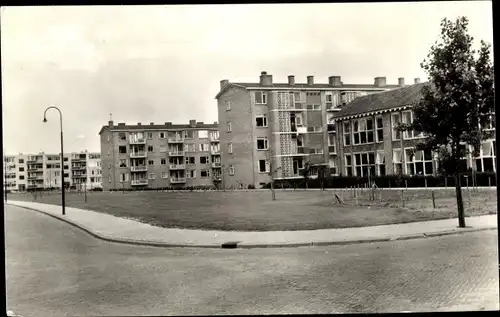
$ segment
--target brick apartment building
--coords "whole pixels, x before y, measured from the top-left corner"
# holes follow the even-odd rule
[[[28,154],[8,155],[4,157],[4,166],[6,174],[4,182],[7,182],[7,189],[11,191],[18,191],[37,190],[55,188],[61,188],[61,174],[60,154],[54,154],[40,153],[38,154]],[[101,187],[101,178],[100,153],[94,153],[86,151],[78,153],[65,153],[63,158],[64,162],[64,181],[67,187],[75,189],[81,189],[85,186],[89,189]]]
[[[225,167],[222,171],[227,187],[246,187],[251,184],[258,188],[271,181],[270,171],[272,165],[273,175],[275,180],[301,178],[299,171],[308,161],[312,166],[331,165],[333,174],[337,174],[336,168],[337,148],[335,125],[330,123],[338,111],[357,97],[389,90],[404,86],[404,78],[399,78],[398,85],[387,85],[385,77],[376,77],[373,85],[359,84],[344,84],[339,76],[331,76],[328,83],[314,84],[314,76],[307,76],[307,83],[296,83],[294,76],[288,76],[288,83],[274,83],[272,75],[262,72],[258,83],[234,83],[224,79],[220,83],[220,90],[216,97],[218,104],[218,115],[220,126],[221,157]]]
[[[103,126],[100,132],[101,155],[103,174],[103,189],[154,188],[196,186],[220,186],[222,181],[221,172],[221,162],[218,126],[217,122],[210,124],[190,120],[189,124],[173,124],[169,122],[160,125],[152,123],[148,125],[127,125],[123,123],[114,124],[113,121],[109,121],[107,126]]]
[[[339,169],[341,175],[365,177],[370,175],[379,176],[400,174],[407,175],[437,175],[437,160],[435,154],[427,151],[417,151],[413,157],[410,152],[421,141],[422,135],[414,132],[398,132],[395,128],[399,122],[411,123],[413,119],[412,105],[420,99],[422,87],[428,83],[419,83],[410,86],[367,96],[357,98],[338,112],[333,120],[335,124],[337,132],[338,155],[335,164]],[[496,172],[495,156],[495,138],[483,142],[479,157],[473,158],[471,154],[463,158],[462,170],[470,168],[479,172]],[[484,130],[495,130],[495,114],[491,113],[489,125]]]

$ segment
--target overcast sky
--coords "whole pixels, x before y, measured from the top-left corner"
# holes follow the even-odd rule
[[[42,123],[44,109],[51,104],[59,106],[64,115],[65,151],[100,150],[98,131],[109,119],[110,112],[115,122],[137,123],[162,122],[186,123],[191,119],[206,122],[217,121],[216,99],[220,80],[257,82],[261,70],[273,74],[275,82],[286,82],[286,75],[296,75],[296,82],[305,82],[308,75],[315,75],[315,82],[327,82],[327,76],[340,75],[344,83],[372,84],[375,76],[386,76],[389,84],[397,84],[397,77],[405,77],[407,83],[412,83],[415,77],[426,78],[419,65],[440,33],[440,18],[466,15],[470,20],[469,31],[479,45],[479,38],[492,43],[492,14],[490,1],[415,3],[215,5],[174,6],[16,7],[1,8],[3,134],[5,151],[10,154],[18,153],[59,152],[59,118],[56,112],[48,112],[48,123]]]

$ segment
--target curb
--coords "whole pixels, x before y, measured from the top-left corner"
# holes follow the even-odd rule
[[[241,241],[233,242],[226,242],[219,244],[205,245],[183,244],[172,244],[161,242],[142,240],[136,240],[120,238],[114,238],[96,233],[86,227],[64,218],[61,216],[54,215],[31,207],[21,206],[8,203],[4,204],[38,212],[67,223],[77,228],[98,239],[109,242],[129,245],[146,246],[168,248],[201,248],[224,249],[242,249],[265,248],[285,248],[308,247],[321,246],[344,245],[362,244],[371,243],[409,240],[430,238],[442,236],[492,230],[497,230],[497,227],[475,228],[470,227],[462,229],[455,229],[446,231],[406,235],[397,237],[354,240],[330,241],[292,243],[249,244]]]

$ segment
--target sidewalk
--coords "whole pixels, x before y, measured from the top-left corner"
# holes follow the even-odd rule
[[[458,219],[451,219],[357,228],[329,229],[298,231],[242,232],[177,229],[156,227],[143,223],[102,213],[81,209],[66,207],[66,215],[62,216],[60,206],[39,203],[19,201],[8,201],[6,204],[35,210],[65,221],[86,231],[96,237],[108,241],[132,244],[172,247],[198,247],[211,248],[232,247],[243,248],[312,246],[361,243],[422,238],[459,233],[493,229],[497,229],[497,215],[489,215],[466,218],[467,228],[458,228]]]

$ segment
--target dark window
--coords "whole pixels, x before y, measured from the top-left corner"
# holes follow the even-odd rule
[[[154,165],[154,160],[148,160],[148,165],[151,165],[149,166]]]
[[[64,161],[68,161],[68,158],[66,157],[62,160]]]
[[[426,162],[425,165],[425,170],[426,174],[433,174],[433,163],[431,162]]]
[[[147,150],[149,151],[147,152],[153,152],[154,150],[153,146],[148,146]]]
[[[200,174],[202,178],[206,178],[209,177],[209,171],[207,170],[202,170],[201,169]]]
[[[24,172],[24,167],[19,167],[19,172]]]
[[[432,155],[431,151],[427,150],[425,151],[424,152],[424,159],[425,161],[429,161],[432,160]]]
[[[484,172],[493,172],[493,158],[483,158],[484,170]]]
[[[19,164],[23,164],[24,163],[24,159],[19,159]]]
[[[377,138],[379,142],[382,142],[383,140],[383,130],[377,130]]]
[[[346,168],[347,172],[347,176],[353,176],[353,172],[352,167],[348,167]]]
[[[386,172],[385,168],[385,164],[381,165],[379,167],[380,176],[385,176]]]
[[[121,154],[125,154],[127,153],[126,146],[119,146],[119,153]]]
[[[126,140],[126,133],[124,132],[119,132],[119,139],[122,140]]]
[[[68,169],[70,167],[68,165],[64,165],[64,169]]]
[[[348,146],[350,145],[350,135],[346,135],[344,136],[345,140],[345,145]]]
[[[373,135],[373,131],[368,131],[367,134],[367,142],[371,143],[372,142],[374,141]],[[362,135],[363,137],[363,134]]]
[[[371,119],[367,119],[366,124],[367,122],[367,130],[372,130],[373,128],[373,120]]]
[[[64,177],[69,177],[69,173],[64,173]]]
[[[200,157],[200,164],[209,164],[208,159],[208,157],[202,157],[204,156]]]
[[[359,144],[360,142],[360,134],[357,133],[355,133],[354,136],[354,144]],[[363,134],[361,134],[361,135],[365,136],[364,132]]]
[[[259,171],[262,172],[266,172],[266,161],[264,160],[259,160]]]
[[[161,165],[165,165],[166,163],[166,159],[165,158],[161,158]]]
[[[267,117],[263,117],[265,116],[261,117],[257,117],[256,120],[256,126],[259,127],[266,127],[267,125]]]
[[[369,164],[371,165],[375,164],[375,154],[373,153],[368,153]]]

